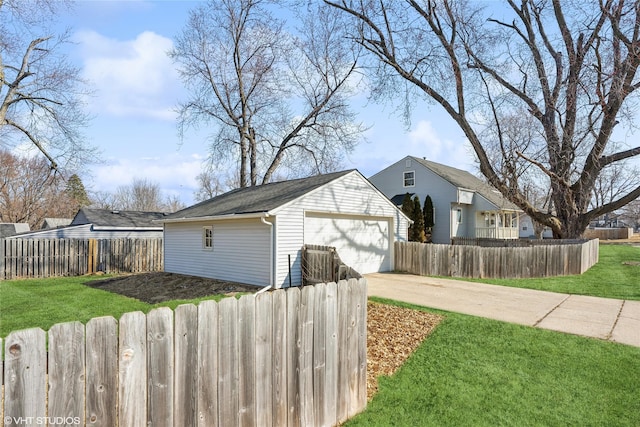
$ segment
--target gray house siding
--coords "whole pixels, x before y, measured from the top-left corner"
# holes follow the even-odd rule
[[[419,197],[422,207],[428,194],[432,199],[435,213],[434,217],[435,221],[432,238],[435,243],[450,243],[452,201],[457,200],[458,194],[457,188],[432,171],[413,161],[409,165],[403,159],[369,178],[370,182],[384,194],[390,198],[397,194],[409,192]],[[403,182],[404,171],[415,171],[415,185],[411,187],[404,187]]]

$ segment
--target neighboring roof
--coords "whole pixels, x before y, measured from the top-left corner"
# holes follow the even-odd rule
[[[9,237],[21,233],[30,231],[30,227],[28,223],[0,223],[0,238]]]
[[[390,199],[392,203],[396,206],[400,206],[403,204],[406,194],[408,194],[413,197],[415,193],[401,193],[403,194],[398,194],[394,196]]]
[[[42,225],[41,229],[49,229],[67,226],[71,224],[72,220],[71,218],[45,218]]]
[[[311,191],[356,170],[350,170],[267,184],[236,189],[166,216],[167,220],[175,219],[208,217],[228,215],[236,215],[268,212],[298,198]]]
[[[452,184],[457,187],[475,191],[497,207],[505,209],[521,210],[520,208],[505,198],[499,191],[489,184],[481,180],[467,171],[459,169],[417,157],[408,156],[413,160],[421,164]]]
[[[165,218],[167,214],[160,212],[124,211],[104,209],[99,209],[81,208],[72,221],[71,225],[93,224],[93,226],[102,227],[127,228],[162,228],[158,224],[153,221]]]

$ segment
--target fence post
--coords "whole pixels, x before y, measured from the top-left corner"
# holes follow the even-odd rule
[[[0,280],[4,280],[5,278],[5,268],[6,264],[5,255],[5,245],[6,239],[0,239]]]
[[[96,273],[96,269],[97,247],[97,243],[96,239],[89,239],[87,261],[88,259],[87,273],[92,274]]]

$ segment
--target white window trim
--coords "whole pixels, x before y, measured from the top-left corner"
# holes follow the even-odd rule
[[[415,182],[416,178],[415,174],[415,170],[410,170],[412,171],[403,171],[403,187],[406,188],[415,187]],[[406,185],[407,177],[406,179],[406,174],[407,174],[410,173],[413,175],[413,184],[409,185]]]
[[[204,226],[202,230],[202,248],[203,250],[212,251],[213,249],[214,244],[213,233],[213,226]],[[207,243],[207,231],[210,231],[210,243],[208,246]]]

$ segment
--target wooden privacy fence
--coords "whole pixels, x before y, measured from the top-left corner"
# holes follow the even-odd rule
[[[99,271],[107,273],[133,273],[163,271],[163,246],[161,237],[151,239],[0,239],[0,279],[31,278],[40,278],[60,276],[76,276],[95,273]]]
[[[584,231],[584,236],[588,238],[609,239],[628,239],[632,238],[634,233],[632,228],[597,228],[593,229],[588,229]]]
[[[395,242],[395,269],[414,274],[429,276],[441,276],[479,278],[518,278],[543,277],[582,274],[598,261],[599,251],[599,240],[595,239],[578,244],[552,245],[539,245],[527,247],[483,247],[475,246],[427,244],[411,242]]]
[[[351,267],[345,264],[339,256],[335,247],[306,244],[302,250],[302,260],[301,264],[303,285],[313,284],[327,282],[336,282],[340,280],[347,280],[353,278],[361,278],[362,276]]]
[[[24,425],[26,420],[63,420],[67,425],[116,426],[309,426],[336,425],[366,407],[366,280],[353,280],[296,288],[234,298],[178,306],[174,312],[167,308],[154,309],[146,315],[141,312],[125,313],[118,322],[112,317],[93,318],[85,326],[78,322],[55,324],[47,333],[38,328],[13,332],[5,338],[4,385],[4,426]]]

